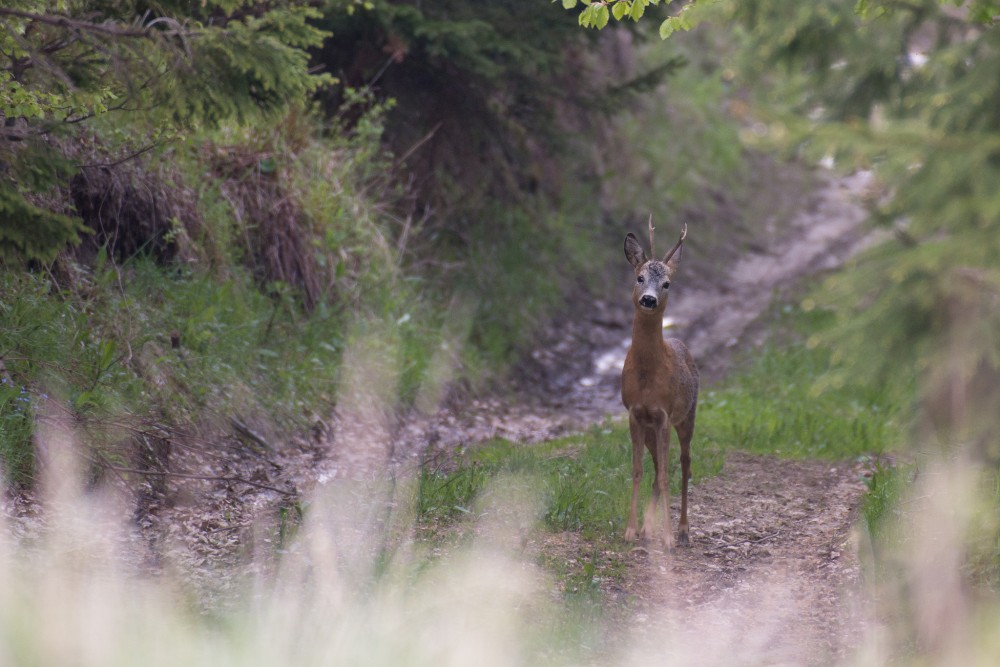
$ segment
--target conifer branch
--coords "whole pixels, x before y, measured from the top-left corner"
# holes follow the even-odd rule
[[[154,31],[150,29],[156,20],[143,28],[127,28],[110,23],[96,23],[74,19],[65,16],[54,14],[41,14],[10,8],[0,8],[0,16],[8,16],[26,19],[31,21],[68,29],[102,34],[114,37],[125,37],[146,38],[153,35]],[[174,36],[178,35],[185,36],[196,34],[195,31],[176,29],[165,31],[155,31],[160,35]]]

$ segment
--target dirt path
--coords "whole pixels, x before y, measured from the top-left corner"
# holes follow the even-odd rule
[[[654,547],[632,551],[623,587],[607,592],[626,611],[616,618],[617,632],[625,640],[617,648],[619,654],[640,656],[667,655],[684,665],[757,664],[825,665],[841,662],[857,648],[867,608],[858,586],[860,571],[853,528],[858,500],[864,489],[861,464],[782,460],[733,453],[728,456],[723,474],[694,486],[691,496],[692,546],[666,554]]]

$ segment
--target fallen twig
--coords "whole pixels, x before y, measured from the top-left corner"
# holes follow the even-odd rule
[[[272,491],[288,497],[296,497],[297,493],[284,490],[265,484],[239,477],[229,476],[204,475],[163,471],[155,471],[135,469],[116,466],[108,462],[98,464],[108,469],[121,473],[130,473],[147,476],[156,476],[213,481],[218,481],[243,484],[264,490]]]
[[[768,540],[779,535],[780,535],[780,530],[758,538],[751,538],[715,545],[714,548],[726,548],[735,546],[746,543],[755,544]]]
[[[235,417],[230,417],[229,421],[232,426],[238,435],[242,436],[257,445],[266,452],[273,453],[274,449],[267,441],[239,419]]]

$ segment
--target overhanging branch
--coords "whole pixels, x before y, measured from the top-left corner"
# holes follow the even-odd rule
[[[193,31],[180,29],[180,24],[173,19],[162,17],[142,28],[128,28],[110,23],[96,23],[74,19],[65,16],[54,14],[41,14],[10,8],[0,8],[0,16],[10,16],[67,29],[101,34],[116,37],[147,38],[154,35],[175,36],[189,36],[197,33]],[[156,22],[170,22],[176,27],[172,30],[163,31],[150,29]]]

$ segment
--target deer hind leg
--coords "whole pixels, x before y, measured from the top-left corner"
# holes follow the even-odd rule
[[[643,428],[638,422],[632,411],[630,409],[629,418],[630,433],[632,444],[632,491],[629,517],[625,535],[625,541],[634,541],[637,536],[637,518],[639,489],[643,473]]]
[[[689,545],[689,527],[687,513],[687,506],[688,486],[691,475],[690,445],[694,430],[696,407],[693,406],[687,418],[676,428],[680,445],[681,477],[681,499],[678,544],[685,546]]]

